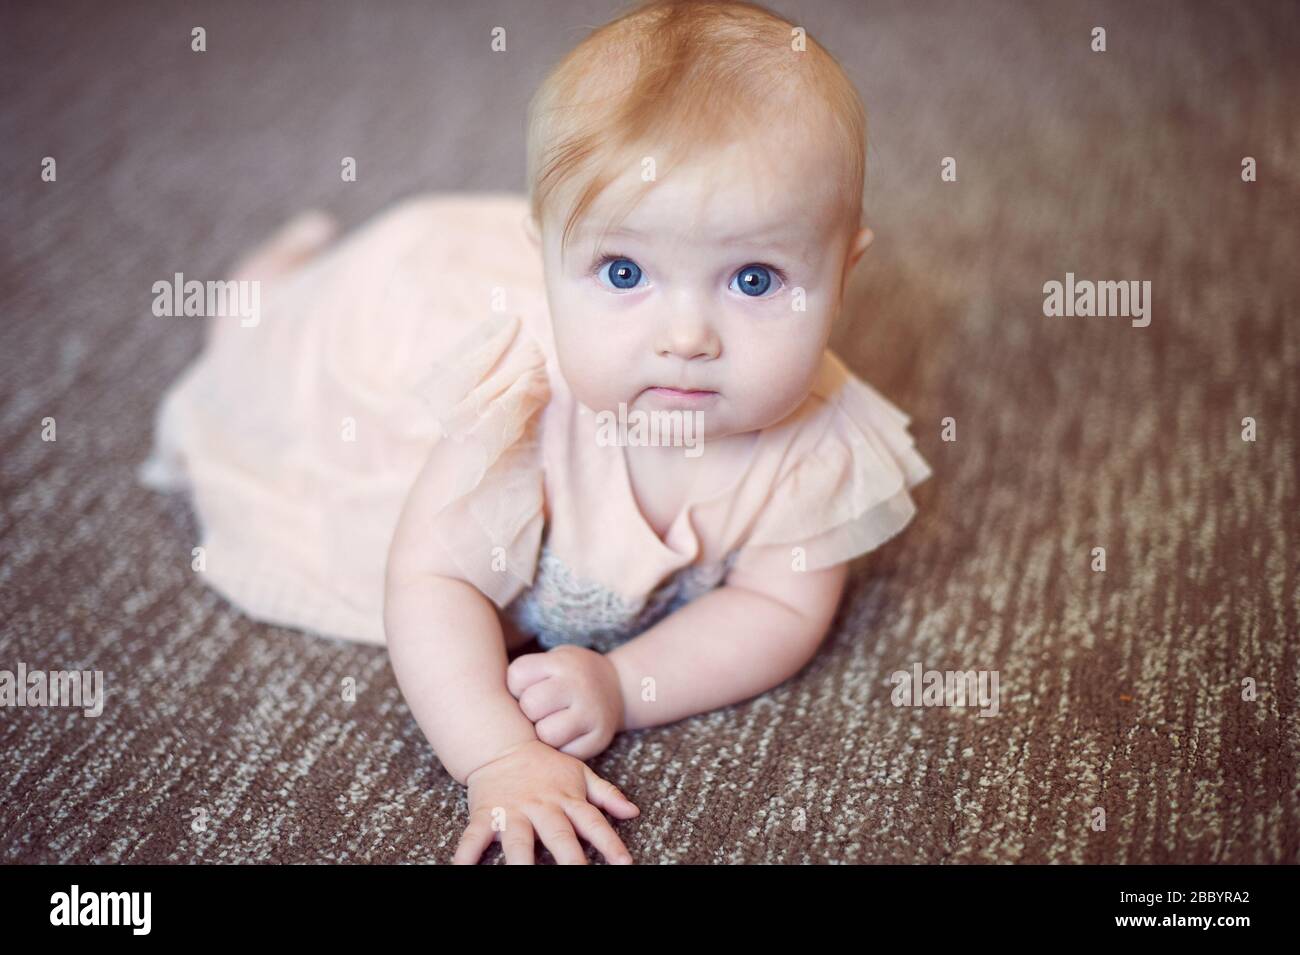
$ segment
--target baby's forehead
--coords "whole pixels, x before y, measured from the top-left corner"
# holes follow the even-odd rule
[[[620,239],[646,244],[707,245],[711,246],[777,244],[805,249],[825,241],[842,220],[845,211],[841,204],[817,191],[792,182],[786,189],[766,191],[740,181],[735,188],[712,191],[679,181],[665,180],[635,199],[635,204],[623,214],[611,218],[598,210],[578,223],[574,233],[578,243]]]
[[[834,228],[846,215],[845,196],[836,186],[825,152],[814,143],[773,137],[765,142],[739,142],[703,151],[675,164],[658,161],[672,159],[649,149],[638,167],[616,174],[576,226],[575,233],[642,238],[700,239],[715,243],[755,241],[770,237],[816,237]]]

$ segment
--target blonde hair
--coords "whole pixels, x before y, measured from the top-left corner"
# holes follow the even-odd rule
[[[649,0],[593,31],[562,59],[534,94],[528,108],[528,176],[530,207],[539,224],[567,184],[578,191],[562,230],[562,249],[571,232],[618,173],[637,168],[637,148],[652,142],[675,165],[700,147],[756,141],[772,121],[824,127],[828,167],[817,185],[832,188],[855,229],[861,224],[867,119],[855,87],[836,60],[808,34],[761,6],[740,0]]]

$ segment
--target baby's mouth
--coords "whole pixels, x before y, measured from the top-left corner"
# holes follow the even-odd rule
[[[664,386],[654,386],[646,389],[643,394],[653,398],[658,402],[673,405],[692,407],[696,407],[711,403],[720,395],[717,391],[702,389],[681,389]]]

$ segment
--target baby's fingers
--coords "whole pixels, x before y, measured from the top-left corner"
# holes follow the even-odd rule
[[[578,759],[585,761],[599,755],[604,749],[600,744],[600,732],[594,729],[586,733],[574,738],[558,748],[560,752],[573,756]]]
[[[572,822],[563,811],[549,809],[534,814],[533,821],[537,829],[537,836],[550,851],[558,864],[567,865],[588,865],[585,853],[577,839]]]
[[[534,848],[535,836],[532,826],[524,814],[516,811],[508,814],[507,822],[500,838],[507,864],[519,864],[530,865],[534,864]]]
[[[565,811],[578,833],[594,846],[609,863],[616,864],[631,864],[633,860],[630,854],[617,834],[599,810],[589,802],[579,802],[575,801],[565,806]]]
[[[632,818],[639,815],[639,809],[611,783],[601,777],[584,765],[587,788],[587,798],[589,802],[620,818]]]
[[[530,686],[550,676],[546,655],[542,653],[532,653],[519,656],[507,666],[506,675],[507,690],[517,699]]]
[[[494,839],[495,833],[491,825],[492,815],[484,808],[471,816],[470,822],[464,831],[453,856],[453,864],[462,865],[472,865],[477,864],[486,848]]]
[[[535,721],[534,726],[538,739],[555,749],[559,750],[583,736],[589,731],[579,713],[567,706]]]

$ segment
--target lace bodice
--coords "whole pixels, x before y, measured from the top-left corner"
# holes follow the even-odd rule
[[[647,629],[688,602],[718,586],[725,578],[736,558],[736,551],[730,552],[725,560],[705,565],[692,565],[681,568],[643,599],[630,599],[596,582],[576,575],[543,543],[532,586],[506,608],[506,612],[520,629],[535,636],[541,645],[548,648],[568,643],[587,647],[605,653]]]

